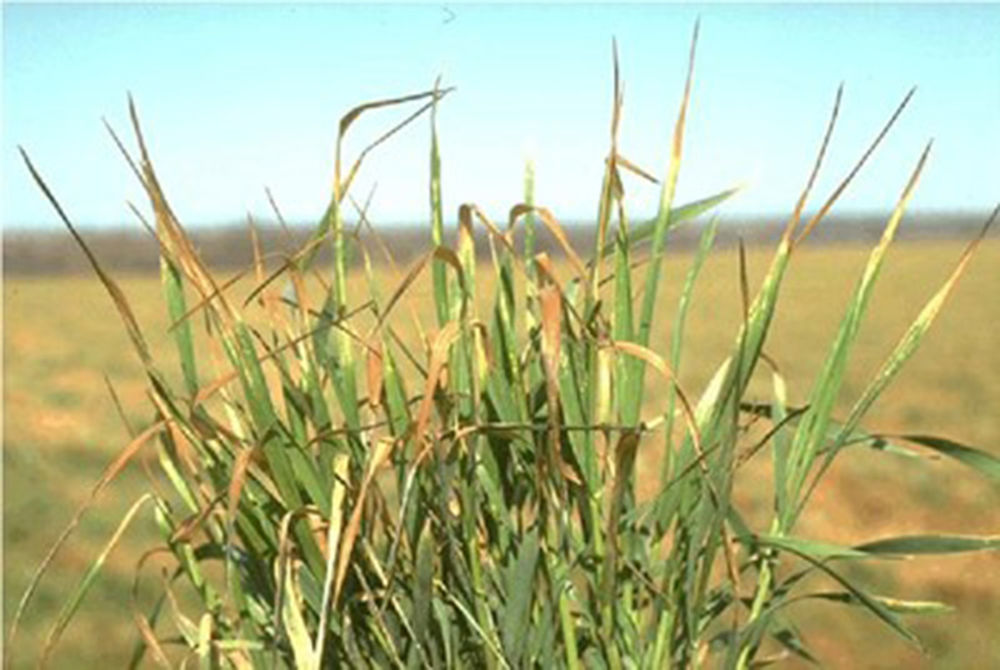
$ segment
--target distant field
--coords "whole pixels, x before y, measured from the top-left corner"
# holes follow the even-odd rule
[[[4,232],[3,265],[6,276],[38,276],[89,273],[86,259],[78,250],[72,238],[61,228],[40,231],[32,228],[8,229]],[[137,223],[129,226],[81,229],[88,243],[108,270],[136,273],[158,271],[158,247],[152,236]],[[194,228],[188,231],[203,260],[215,269],[235,270],[245,267],[252,261],[252,247],[246,223]],[[938,240],[969,239],[982,225],[983,215],[957,212],[924,212],[911,215],[896,236],[902,240]],[[811,236],[813,244],[873,241],[881,234],[884,217],[871,215],[839,216],[831,215]],[[755,244],[776,242],[782,217],[746,217],[727,215],[717,237],[717,246],[733,245],[738,237]],[[314,225],[294,225],[283,227],[272,221],[254,223],[262,250],[278,255],[297,249],[309,239],[314,230]],[[428,233],[423,225],[380,226],[380,237],[399,262],[411,261],[427,245]],[[592,250],[594,225],[582,222],[562,221],[574,247],[579,250]],[[672,247],[687,249],[696,246],[699,232],[696,226],[681,226],[672,235]],[[539,251],[555,251],[558,247],[549,236],[539,236]],[[328,246],[319,249],[320,261],[329,261]],[[482,235],[477,251],[485,255],[488,251]],[[365,230],[361,237],[370,237]]]
[[[126,443],[129,436],[109,397],[105,375],[119,395],[129,424],[140,428],[150,416],[139,365],[109,300],[89,273],[4,278],[4,612],[7,623],[31,573],[108,462]],[[1000,553],[865,565],[863,576],[884,595],[953,602],[960,611],[913,621],[931,653],[923,658],[868,614],[842,605],[809,605],[802,632],[828,667],[1000,667]],[[917,356],[876,406],[867,424],[882,431],[939,434],[1000,454],[1000,243],[995,234],[984,245]],[[880,452],[846,452],[819,494],[821,502],[803,522],[801,535],[852,544],[890,534],[938,530],[1000,535],[1000,488],[949,462],[909,460]],[[767,349],[788,378],[792,403],[801,403],[821,365],[844,304],[868,252],[861,244],[806,245],[793,262]],[[963,243],[941,239],[903,242],[891,250],[843,390],[841,409],[846,408],[956,261]],[[157,540],[151,519],[142,521],[111,556],[109,570],[71,625],[55,659],[57,667],[124,667],[136,638],[128,609],[136,559]],[[20,638],[20,667],[28,667],[61,602],[144,485],[142,470],[134,465],[87,518],[43,584]],[[705,267],[690,316],[683,385],[697,395],[731,342],[740,319],[737,259],[733,249],[720,249]],[[119,278],[154,350],[171,360],[156,277],[136,274]],[[663,314],[671,314],[689,256],[678,253],[667,258]],[[753,478],[766,476],[766,454],[761,454],[739,482],[760,514],[767,514],[768,500],[754,498]],[[748,256],[752,283],[761,277],[770,254],[765,247],[753,247]],[[661,318],[653,343],[658,350],[667,348],[670,320]],[[641,471],[654,472],[658,454],[648,451]],[[382,267],[387,293],[398,280]],[[238,284],[234,291],[245,296],[248,284]]]

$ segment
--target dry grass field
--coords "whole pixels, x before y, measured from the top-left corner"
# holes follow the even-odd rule
[[[4,390],[4,615],[8,621],[29,577],[110,460],[128,442],[128,433],[109,395],[108,381],[119,394],[127,422],[139,428],[149,419],[141,369],[109,299],[94,277],[7,278],[3,286]],[[931,652],[922,657],[866,612],[841,605],[798,604],[803,633],[828,668],[1000,667],[1000,553],[992,553],[863,565],[865,579],[877,593],[954,603],[959,611],[912,621]],[[879,402],[866,424],[881,431],[939,434],[1000,455],[1000,243],[994,235],[985,243],[918,354]],[[802,536],[850,544],[889,535],[931,531],[1000,534],[1000,488],[959,465],[941,460],[916,460],[868,450],[843,453],[819,493],[819,501],[798,530]],[[806,245],[793,261],[766,350],[788,377],[791,403],[802,402],[833,338],[842,310],[868,251],[859,244]],[[891,252],[856,349],[840,401],[844,411],[953,266],[964,244],[958,241],[900,242]],[[135,525],[109,559],[109,568],[72,623],[54,659],[57,667],[125,667],[137,638],[129,611],[133,573],[141,553],[157,541],[152,518]],[[23,625],[16,667],[29,667],[63,599],[146,484],[138,461],[116,482],[82,524],[74,541],[58,556]],[[738,263],[735,249],[719,249],[708,262],[694,294],[681,382],[696,395],[731,344],[740,320]],[[156,277],[140,275],[119,278],[154,350],[168,359],[175,355],[167,340],[165,314]],[[657,321],[654,348],[666,350],[673,307],[690,257],[680,253],[667,257],[663,317]],[[748,254],[751,285],[763,275],[770,250],[756,247]],[[766,454],[744,471],[741,489],[753,497],[753,477],[767,477]],[[644,452],[639,472],[657,473],[658,453]],[[768,498],[750,501],[762,515],[767,514]],[[420,287],[429,314],[429,274]],[[387,288],[397,282],[385,269]],[[419,290],[410,297],[420,304]]]

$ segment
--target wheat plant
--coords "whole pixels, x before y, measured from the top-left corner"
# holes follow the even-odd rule
[[[654,341],[652,324],[668,310],[658,293],[665,250],[676,227],[708,213],[734,193],[729,190],[681,207],[674,204],[692,85],[696,29],[656,218],[642,223],[629,218],[623,180],[658,180],[626,158],[617,142],[623,99],[615,54],[610,146],[598,199],[595,247],[588,255],[575,250],[554,213],[536,204],[532,167],[526,171],[524,199],[499,223],[473,204],[461,205],[451,242],[445,228],[435,110],[452,91],[446,88],[358,105],[340,120],[332,197],[309,245],[276,261],[261,254],[246,274],[220,281],[204,266],[161,188],[130,101],[137,157],[111,132],[148,196],[160,249],[163,292],[181,369],[163,371],[125,297],[80,236],[25,153],[25,163],[108,289],[145,369],[154,419],[121,451],[54,550],[58,551],[84,512],[141,450],[156,450],[160,469],[54,620],[41,660],[45,662],[123,532],[143,512],[156,520],[163,542],[138,560],[132,612],[141,637],[132,664],[196,661],[204,667],[557,667],[576,668],[756,667],[789,655],[815,660],[797,627],[793,604],[808,598],[847,603],[875,615],[890,631],[919,645],[904,617],[942,609],[943,604],[875,594],[843,570],[853,561],[998,548],[998,538],[940,535],[875,538],[855,547],[797,535],[796,524],[835,457],[863,447],[936,452],[1000,481],[1000,461],[986,453],[945,439],[914,435],[890,438],[862,427],[867,411],[921,342],[987,229],[986,225],[842,418],[834,416],[846,365],[884,260],[930,151],[924,149],[858,280],[823,367],[801,406],[789,405],[784,376],[766,344],[785,273],[798,248],[833,207],[911,99],[908,94],[853,168],[807,221],[803,215],[838,115],[840,89],[813,168],[755,294],[742,267],[743,318],[728,355],[708,385],[697,393],[678,384],[685,320],[702,264],[714,245],[716,218],[706,223],[674,315],[671,342]],[[351,196],[351,186],[367,154],[417,118],[430,119],[429,249],[389,287],[375,280],[376,247],[365,210]],[[752,459],[771,459],[773,514],[766,525],[753,528],[734,498],[735,474]],[[405,104],[417,108],[348,163],[341,142],[358,116]],[[413,287],[429,282],[434,323],[421,324]],[[52,555],[25,594],[8,637],[7,662],[16,650],[16,625]],[[660,472],[636,472],[639,450],[662,453]],[[356,255],[368,289],[348,288],[349,253]],[[771,399],[761,404],[747,393],[753,378],[770,379]],[[655,497],[639,499],[637,478],[658,478]],[[313,262],[321,245],[333,245],[333,269]],[[535,251],[544,235],[558,245],[559,258]],[[476,230],[486,234],[490,256],[475,253]],[[643,397],[653,375],[667,392]],[[153,564],[170,566],[158,580]]]

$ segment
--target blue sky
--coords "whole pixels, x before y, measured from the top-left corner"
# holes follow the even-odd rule
[[[59,226],[20,163],[16,146],[23,145],[76,222],[92,225],[131,223],[126,199],[146,207],[134,179],[100,123],[103,116],[133,145],[127,123],[126,92],[135,96],[155,164],[176,212],[189,225],[270,216],[264,189],[269,185],[289,220],[315,222],[329,197],[337,121],[358,102],[428,89],[437,75],[458,89],[442,103],[439,116],[446,207],[450,219],[461,202],[476,202],[497,220],[520,198],[524,160],[536,163],[538,201],[566,221],[593,217],[607,143],[611,92],[611,39],[617,37],[626,89],[620,148],[626,157],[658,175],[664,173],[694,19],[702,17],[694,89],[678,199],[690,200],[745,181],[749,185],[728,211],[787,213],[808,173],[839,82],[846,83],[841,117],[817,197],[825,196],[862,151],[911,85],[919,89],[906,113],[838,210],[888,212],[928,138],[936,143],[912,207],[923,210],[960,209],[986,213],[1000,197],[1000,5],[441,5],[19,5],[3,4],[3,219],[5,226]],[[375,223],[423,221],[427,215],[429,125],[423,118],[376,152],[361,171],[354,193],[361,201],[377,182],[371,213]],[[406,112],[389,110],[366,117],[352,129],[346,148],[349,156]],[[626,185],[630,211],[639,217],[655,212],[658,189],[631,179]]]

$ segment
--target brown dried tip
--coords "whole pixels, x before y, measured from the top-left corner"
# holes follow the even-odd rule
[[[812,230],[829,211],[837,200],[861,169],[898,119],[916,91],[916,87],[912,87],[904,97],[889,119],[847,176],[842,181],[819,210],[813,217],[795,240],[794,245],[798,245]]]
[[[673,158],[679,162],[681,157],[686,115],[689,104],[691,90],[692,86],[697,42],[699,33],[700,18],[695,23],[689,51],[689,58],[688,69],[682,101],[680,110],[675,128],[674,139],[672,149]]]

